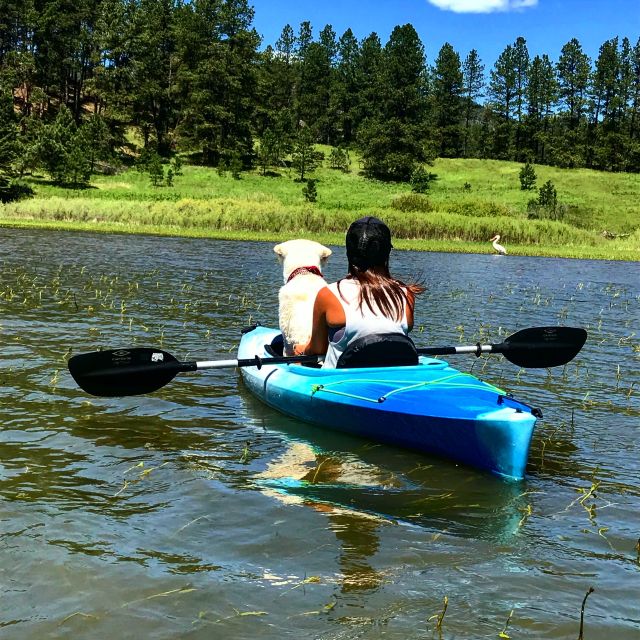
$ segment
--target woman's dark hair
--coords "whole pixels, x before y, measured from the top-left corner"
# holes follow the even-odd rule
[[[357,220],[350,226],[346,237],[349,277],[358,281],[360,285],[360,293],[359,308],[364,302],[373,313],[379,309],[386,316],[400,321],[404,315],[405,305],[410,301],[406,292],[410,292],[414,297],[426,289],[420,284],[406,284],[392,277],[389,271],[389,256],[392,248],[390,231],[386,224],[377,218],[369,216]],[[341,285],[338,281],[338,292]]]

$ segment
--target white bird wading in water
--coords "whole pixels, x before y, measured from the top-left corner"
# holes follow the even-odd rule
[[[489,240],[492,242],[493,247],[496,251],[497,252],[502,255],[506,255],[507,253],[506,249],[502,245],[498,244],[498,240],[499,241],[501,236],[500,235],[496,235]]]

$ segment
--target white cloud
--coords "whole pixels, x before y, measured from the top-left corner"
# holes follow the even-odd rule
[[[523,9],[537,5],[538,0],[426,0],[431,4],[443,10],[447,10],[459,13],[481,13],[504,12]]]

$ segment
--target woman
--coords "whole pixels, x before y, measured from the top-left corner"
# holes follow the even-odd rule
[[[374,217],[364,217],[351,224],[346,236],[346,246],[348,262],[348,276],[320,290],[316,297],[314,305],[312,335],[308,345],[298,345],[297,353],[314,354],[326,354],[323,368],[334,368],[349,345],[367,336],[395,334],[407,335],[413,326],[413,315],[415,296],[423,292],[425,288],[416,284],[406,285],[389,274],[389,257],[392,246],[390,230],[382,221]]]

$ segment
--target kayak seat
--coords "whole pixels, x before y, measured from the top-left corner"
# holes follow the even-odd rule
[[[277,334],[273,339],[270,344],[265,344],[264,347],[265,351],[269,356],[276,357],[280,357],[284,355],[284,342],[282,334]],[[310,362],[308,363],[300,363],[304,366],[315,368],[320,368],[322,363],[316,362]]]
[[[418,364],[419,360],[415,345],[411,339],[403,334],[377,334],[365,336],[356,340],[347,347],[337,361],[336,368],[355,368],[401,366],[414,366]]]
[[[270,344],[263,345],[266,353],[273,357],[279,357],[283,356],[284,344],[284,340],[282,334],[277,334],[273,339]]]

